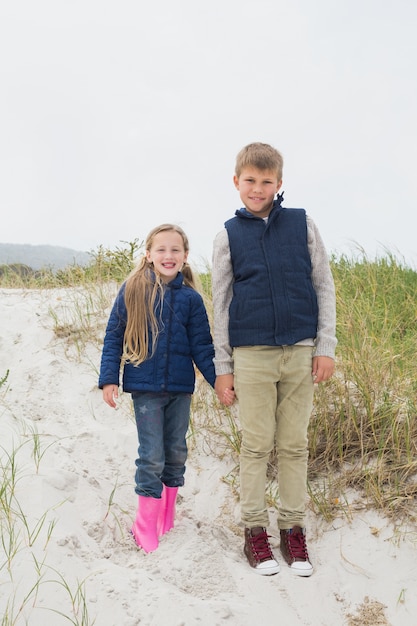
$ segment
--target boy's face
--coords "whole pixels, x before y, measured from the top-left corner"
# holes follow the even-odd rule
[[[236,188],[239,192],[241,200],[248,211],[258,217],[267,217],[271,210],[275,195],[280,189],[282,184],[282,180],[278,180],[277,173],[272,170],[260,170],[254,167],[249,166],[242,169],[240,176],[234,176],[234,183]]]

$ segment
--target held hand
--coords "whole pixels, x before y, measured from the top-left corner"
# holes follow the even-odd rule
[[[215,391],[219,402],[227,406],[231,406],[235,400],[234,383],[234,378],[233,374],[226,374],[224,375],[217,376],[215,383]]]
[[[117,407],[115,400],[118,399],[118,386],[116,385],[109,384],[103,386],[103,398],[104,400],[110,407],[115,408]]]
[[[223,404],[227,406],[231,406],[234,402],[236,398],[236,395],[234,389],[226,388],[223,395]]]
[[[313,381],[315,384],[329,380],[332,376],[334,372],[335,367],[335,363],[333,359],[329,357],[323,356],[317,356],[313,358],[312,371]]]

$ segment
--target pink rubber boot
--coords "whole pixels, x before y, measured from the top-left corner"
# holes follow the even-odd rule
[[[163,484],[163,490],[161,496],[162,504],[160,512],[160,516],[158,522],[158,535],[161,536],[170,530],[174,527],[175,511],[176,500],[178,491],[178,487],[168,487]]]
[[[159,544],[157,526],[162,507],[162,500],[157,498],[147,497],[139,495],[138,508],[135,521],[134,522],[131,531],[137,545],[142,548],[146,553],[156,550]]]

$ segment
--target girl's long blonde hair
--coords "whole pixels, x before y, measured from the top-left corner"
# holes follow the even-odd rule
[[[137,366],[154,353],[160,328],[160,323],[155,313],[158,304],[162,303],[164,292],[164,285],[160,277],[154,269],[153,264],[148,261],[145,254],[126,280],[124,296],[127,310],[127,321],[124,335],[123,352],[123,359]],[[159,233],[169,231],[178,233],[182,238],[185,252],[189,253],[189,244],[187,236],[179,226],[172,224],[163,224],[154,228],[149,234],[146,240],[145,247],[146,251],[150,251],[155,237]],[[184,263],[182,270],[185,284],[196,290],[196,280],[189,263]],[[150,338],[151,340],[151,350],[149,355]]]

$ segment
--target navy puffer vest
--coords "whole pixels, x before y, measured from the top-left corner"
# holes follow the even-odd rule
[[[288,209],[281,207],[282,195],[275,202],[267,222],[251,214],[245,209],[238,210],[234,217],[225,223],[228,234],[234,276],[233,295],[229,313],[229,333],[231,347],[257,345],[292,345],[304,339],[315,338],[317,332],[318,314],[317,297],[311,281],[311,262],[307,242],[307,230],[306,215],[304,209]]]

